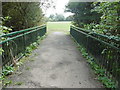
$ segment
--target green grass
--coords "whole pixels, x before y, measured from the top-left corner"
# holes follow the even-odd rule
[[[60,32],[69,33],[70,29],[70,26],[71,22],[48,22],[47,25],[47,29],[48,33],[56,32]]]

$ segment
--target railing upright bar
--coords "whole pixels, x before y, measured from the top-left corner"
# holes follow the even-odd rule
[[[118,81],[118,86],[120,89],[120,70],[119,72],[120,68],[120,48],[113,45],[110,45],[112,44],[108,42],[111,42],[107,39],[110,39],[106,37],[108,36],[97,34],[94,35],[94,33],[90,34],[89,34],[90,32],[74,26],[71,26],[70,29],[70,33],[72,36],[77,42],[78,43],[84,47],[85,47],[89,54],[90,54],[95,58],[95,62],[99,65],[100,65],[100,67],[106,70],[106,75],[110,78],[114,78],[112,79],[115,80],[117,83]],[[99,37],[95,35],[99,35],[100,38],[97,38]],[[104,40],[102,39],[104,36]],[[120,42],[120,41],[116,41],[119,42]],[[106,39],[108,40],[105,40]],[[112,77],[111,76],[112,74]]]
[[[20,31],[15,32],[0,36],[0,38],[3,37],[10,37],[8,38],[7,39],[0,42],[0,46],[1,44],[4,51],[2,55],[2,58],[3,66],[8,65],[8,63],[11,64],[13,63],[12,60],[13,62],[12,58],[14,58],[16,60],[21,59],[19,58],[23,57],[26,52],[26,49],[28,46],[36,41],[37,41],[38,37],[37,39],[38,36],[43,37],[41,36],[45,35],[46,31],[46,25],[42,26],[39,26],[27,29]]]

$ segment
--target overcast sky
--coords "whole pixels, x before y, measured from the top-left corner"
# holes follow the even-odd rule
[[[70,0],[53,0],[55,4],[56,9],[52,8],[49,8],[46,13],[46,16],[49,16],[51,14],[56,14],[54,13],[63,14],[64,16],[68,16],[72,14],[70,13],[66,13],[64,12],[65,8],[65,4],[66,6],[69,1]]]

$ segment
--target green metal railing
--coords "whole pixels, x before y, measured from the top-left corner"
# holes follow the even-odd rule
[[[5,40],[0,42],[0,48],[1,46],[4,51],[2,54],[2,63],[3,67],[5,65],[11,65],[13,62],[13,60],[18,60],[22,57],[23,57],[26,51],[26,47],[31,46],[29,45],[37,41],[39,35],[41,38],[44,34],[45,36],[46,30],[46,25],[42,25],[44,26],[39,26],[23,30],[14,32],[12,33],[7,34],[0,36],[0,39],[4,37],[4,38],[8,38]]]
[[[106,70],[106,72],[105,72],[108,77],[109,77],[113,76],[112,77],[116,82],[116,84],[117,82],[120,89],[120,48],[115,46],[110,43],[111,39],[110,38],[110,42],[108,38],[103,35],[95,34],[96,33],[89,34],[89,32],[88,31],[84,31],[83,29],[73,26],[71,26],[70,29],[70,33],[72,36],[77,42],[79,44],[86,48],[86,49],[90,55],[91,54],[94,57],[96,61],[95,62],[101,66],[101,68],[107,69]],[[119,43],[120,41],[115,41],[115,44],[116,43],[120,45],[120,43]],[[112,41],[114,42],[113,40]]]
[[[96,33],[89,30],[85,30],[85,29],[73,26],[71,27],[75,29],[76,29],[91,35],[92,36],[93,36],[99,39],[103,39],[102,40],[111,44],[115,44],[113,45],[120,48],[120,38],[118,39],[110,38],[109,36],[101,34]]]

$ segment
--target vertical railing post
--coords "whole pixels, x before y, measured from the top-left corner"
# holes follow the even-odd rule
[[[26,40],[25,33],[23,33],[23,43],[24,47],[23,45],[24,52],[24,56],[26,52]]]
[[[120,70],[119,72],[120,66],[120,51],[119,47],[115,46],[117,45],[112,45],[109,41],[108,42],[109,38],[106,38],[107,36],[99,34],[94,34],[96,35],[90,34],[89,33],[84,31],[80,28],[75,27],[71,26],[70,27],[70,33],[77,42],[78,43],[82,46],[84,46],[84,48],[86,48],[89,54],[91,54],[96,61],[94,62],[97,63],[99,66],[100,64],[101,69],[106,69],[105,73],[108,78],[111,78],[111,74],[112,75],[112,79],[116,81],[118,85],[118,90],[120,90]],[[103,50],[107,49],[106,50],[106,51]],[[105,39],[102,38],[104,38],[105,36]],[[107,41],[105,40],[108,39]],[[99,35],[99,39],[98,37]]]

